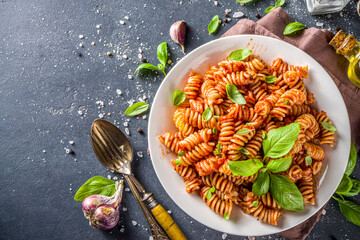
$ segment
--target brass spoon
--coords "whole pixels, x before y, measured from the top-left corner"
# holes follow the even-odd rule
[[[123,174],[129,185],[145,216],[154,239],[169,239],[154,219],[144,204],[145,201],[151,210],[152,213],[171,239],[186,239],[186,237],[165,209],[159,204],[156,201],[151,193],[147,193],[144,188],[131,172],[131,163],[133,159],[133,149],[129,141],[123,132],[118,128],[106,120],[98,119],[93,122],[91,129],[91,136],[93,149],[97,157],[103,166],[110,170],[116,171]],[[143,194],[143,198],[141,198],[138,190]]]

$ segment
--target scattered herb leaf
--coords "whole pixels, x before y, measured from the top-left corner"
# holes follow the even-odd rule
[[[212,130],[212,132],[215,136],[216,135],[218,131],[216,127],[215,126]]]
[[[157,57],[160,62],[163,66],[164,67],[166,66],[168,57],[167,44],[166,42],[163,42],[159,44],[157,48]]]
[[[238,151],[246,155],[250,155],[249,151],[242,147],[242,149],[241,147]]]
[[[264,12],[267,14],[271,12],[271,11],[277,7],[274,6],[270,6],[266,8]]]
[[[181,151],[178,153],[178,157],[179,155],[180,157],[184,155],[185,153],[185,151]]]
[[[270,184],[270,180],[269,173],[260,171],[257,178],[256,179],[252,186],[252,192],[253,192],[255,196],[261,196],[265,194],[269,191]]]
[[[95,176],[86,181],[79,189],[76,193],[74,197],[75,202],[76,201],[83,201],[86,197],[97,194],[108,196],[112,196],[115,192],[116,191],[115,186],[115,182],[109,179],[99,176]]]
[[[306,28],[306,26],[301,23],[297,22],[293,22],[289,24],[285,27],[283,34],[285,35],[289,35],[295,32],[302,30]]]
[[[252,52],[252,50],[248,49],[239,49],[234,51],[229,54],[228,59],[229,60],[241,61],[247,58]]]
[[[305,162],[306,166],[310,166],[312,163],[312,159],[310,155],[307,155],[305,158]]]
[[[177,165],[180,165],[182,161],[182,159],[181,158],[177,158],[175,161],[176,166]]]
[[[250,160],[240,161],[229,161],[228,163],[230,170],[234,175],[239,176],[237,175],[246,176],[250,176],[256,173],[259,169],[263,167],[263,163],[260,160],[256,159],[248,159]]]
[[[257,200],[252,202],[252,206],[256,207],[260,204],[259,203]]]
[[[292,163],[292,159],[291,157],[287,157],[285,158],[276,159],[269,161],[269,162],[266,167],[267,169],[268,170],[274,173],[276,173],[280,172],[285,171],[289,168]]]
[[[228,98],[233,102],[238,104],[242,105],[246,104],[246,101],[242,94],[239,91],[235,85],[227,83],[226,86],[226,90]]]
[[[217,15],[215,15],[210,22],[208,26],[208,29],[209,35],[212,34],[216,33],[218,30],[220,26],[219,20],[219,16]]]
[[[334,126],[327,122],[321,122],[322,127],[326,129],[327,130],[332,131],[333,132],[338,130],[334,127]]]
[[[182,91],[181,90],[177,90],[174,92],[173,99],[173,105],[176,105],[177,106],[184,102],[186,98],[186,94]]]
[[[222,148],[222,144],[219,142],[216,147],[217,149],[218,150],[214,151],[214,155],[219,155],[221,152]]]
[[[230,217],[230,214],[227,212],[225,212],[224,217],[226,221],[228,221]]]
[[[336,193],[340,195],[343,195],[347,193],[351,190],[353,184],[351,178],[346,175],[344,175],[339,185],[336,190]]]
[[[203,111],[202,117],[205,122],[210,120],[213,114],[212,115],[212,111],[210,107],[207,107],[204,112]]]
[[[125,115],[130,116],[136,116],[145,112],[148,110],[149,104],[144,102],[138,102],[128,107],[125,112]]]
[[[242,136],[247,135],[250,131],[251,130],[247,128],[243,128],[236,132],[236,135],[238,135]]]
[[[285,0],[277,0],[275,4],[276,7],[280,7],[284,5],[285,4]]]
[[[266,76],[264,79],[265,82],[269,84],[272,83],[274,83],[277,79],[277,77],[272,75],[268,75],[270,76]]]
[[[344,200],[339,198],[333,197],[336,201],[338,201],[341,213],[350,221],[355,224],[359,226],[360,226],[360,206],[351,201],[347,200]]]
[[[360,181],[359,181],[356,179],[351,179],[352,183],[352,188],[346,193],[342,195],[349,197],[352,197],[360,193]]]
[[[345,175],[349,176],[353,171],[355,167],[357,159],[357,153],[356,148],[353,142],[351,140],[351,145],[349,157],[347,165],[345,172]]]

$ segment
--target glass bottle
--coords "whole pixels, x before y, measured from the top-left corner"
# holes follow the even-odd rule
[[[351,1],[349,0],[306,0],[308,12],[309,11],[311,15],[324,14],[331,13],[340,11]]]
[[[330,42],[330,45],[333,46],[336,51],[337,54],[341,54],[342,55],[350,61],[347,73],[349,78],[351,82],[359,88],[360,88],[360,42],[355,39],[353,35],[349,35],[345,34],[341,29],[334,37]]]

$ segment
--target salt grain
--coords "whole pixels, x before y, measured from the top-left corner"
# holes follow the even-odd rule
[[[130,130],[127,128],[125,128],[125,133],[128,135],[130,135]]]
[[[119,95],[122,95],[122,91],[120,89],[116,89],[116,93]]]
[[[149,240],[153,240],[155,239],[151,236],[149,236]]]
[[[222,235],[222,239],[226,239],[227,235],[228,234],[224,233]]]
[[[123,125],[126,127],[128,127],[128,122],[124,122]]]
[[[133,76],[132,75],[128,75],[128,79],[132,80],[133,78]]]
[[[132,221],[133,226],[136,226],[137,224],[137,222],[133,220]]]
[[[130,192],[130,189],[128,188],[123,189],[126,191],[124,192]]]
[[[169,215],[170,214],[173,212],[170,210],[167,211]]]
[[[129,17],[127,16],[125,16],[124,19],[129,20]]]
[[[217,6],[218,6],[218,1],[214,1],[214,5]]]
[[[117,181],[118,179],[117,175],[116,177],[115,175],[113,178],[114,181]]]
[[[143,156],[143,152],[139,151],[138,153],[137,151],[137,155],[142,158]]]
[[[81,115],[83,115],[83,112],[80,110],[78,110],[78,114]]]
[[[78,45],[82,48],[85,46],[83,45],[85,44],[81,43]]]
[[[324,208],[322,211],[322,215],[325,215],[326,214],[326,210]]]
[[[325,24],[321,22],[316,22],[316,26],[321,27]]]
[[[128,56],[126,55],[122,55],[122,58],[127,59],[128,59]]]
[[[126,23],[122,20],[120,20],[120,24],[123,25]]]
[[[125,213],[127,210],[127,208],[123,207],[122,211],[123,210]]]
[[[248,239],[251,240],[255,240],[255,237],[251,236],[248,236]]]
[[[234,19],[235,18],[240,18],[244,16],[244,13],[240,11],[236,12],[233,14]]]
[[[111,175],[107,175],[107,178],[110,179],[111,179]]]
[[[102,28],[101,27],[101,24],[97,24],[96,27],[98,29]]]
[[[104,114],[102,113],[101,113],[97,116],[101,119],[105,118],[104,117]]]
[[[84,35],[80,34],[79,37],[81,39],[85,38],[84,37]]]
[[[69,141],[69,144],[74,145],[74,141]]]
[[[124,227],[123,229],[122,227],[119,231],[122,233],[125,231]]]

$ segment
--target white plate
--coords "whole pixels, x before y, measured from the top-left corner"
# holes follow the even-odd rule
[[[171,198],[180,208],[197,221],[211,228],[234,235],[251,236],[264,235],[277,233],[293,227],[306,220],[321,208],[330,198],[340,182],[346,167],[350,146],[350,128],[347,110],[340,92],[327,72],[309,55],[294,46],[282,41],[268,37],[253,35],[238,35],[212,41],[199,47],[187,55],[175,65],[159,87],[151,108],[148,131],[148,138],[151,157],[155,171],[162,185]],[[234,206],[231,218],[228,222],[222,217],[212,211],[202,200],[197,192],[190,194],[186,193],[182,178],[173,170],[170,160],[176,158],[175,154],[167,154],[168,150],[158,141],[157,136],[166,131],[177,132],[172,119],[176,107],[172,105],[173,91],[184,88],[188,74],[193,68],[196,73],[204,74],[210,65],[216,64],[220,61],[225,59],[228,54],[234,50],[250,48],[268,63],[279,57],[290,64],[309,66],[309,79],[304,81],[308,90],[313,93],[316,98],[319,109],[326,111],[336,127],[336,145],[332,148],[325,146],[326,155],[322,172],[318,182],[319,188],[316,195],[316,206],[306,206],[304,211],[288,212],[280,217],[278,227],[259,222],[255,217],[244,214],[238,206]]]

